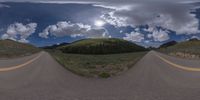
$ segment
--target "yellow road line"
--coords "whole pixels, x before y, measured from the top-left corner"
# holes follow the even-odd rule
[[[14,66],[12,66],[5,68],[7,67],[1,68],[0,67],[0,72],[4,72],[18,69],[27,65],[33,62],[39,58],[42,54],[40,53],[38,56],[22,64]]]
[[[174,63],[158,55],[155,55],[158,57],[163,61],[170,65],[172,65],[174,67],[187,71],[193,71],[197,72],[200,71],[200,68],[194,68],[180,65]]]

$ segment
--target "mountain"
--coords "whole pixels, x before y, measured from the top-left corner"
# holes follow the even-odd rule
[[[158,48],[154,47],[151,46],[146,49],[150,50],[156,50]]]
[[[166,48],[170,46],[176,45],[178,43],[175,41],[171,41],[166,43],[165,43],[160,46],[159,48]]]
[[[191,54],[200,55],[200,41],[198,40],[188,40],[190,41],[186,41],[178,43],[174,45],[170,46],[166,48],[161,48],[161,50],[169,53],[186,53]]]
[[[71,43],[60,43],[62,44],[57,44],[50,46],[41,47],[41,48],[46,49],[55,49],[62,46],[65,46]]]
[[[65,46],[58,47],[62,52],[66,53],[70,53],[85,54],[113,54],[118,53],[135,52],[144,51],[147,49],[143,48],[145,47],[139,46],[131,42],[125,40],[113,38],[104,38],[102,39],[85,39],[77,41],[74,42]]]
[[[40,51],[40,49],[29,44],[20,43],[12,40],[0,40],[0,58],[5,58],[16,57],[30,55],[39,51]]]
[[[196,38],[193,38],[188,41],[200,41],[200,40]]]

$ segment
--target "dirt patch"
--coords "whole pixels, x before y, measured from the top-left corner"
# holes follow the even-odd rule
[[[190,59],[200,59],[200,55],[193,54],[189,53],[179,52],[171,52],[173,53],[169,53],[169,55],[183,58]]]

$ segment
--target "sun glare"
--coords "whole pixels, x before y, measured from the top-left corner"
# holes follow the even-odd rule
[[[100,26],[104,26],[105,22],[101,20],[96,20],[94,24],[97,26],[102,27]]]

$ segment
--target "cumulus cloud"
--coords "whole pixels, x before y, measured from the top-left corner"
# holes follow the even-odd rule
[[[68,36],[75,37],[84,36],[88,38],[94,38],[107,37],[108,35],[107,31],[103,28],[93,28],[92,26],[83,24],[81,23],[73,23],[65,21],[61,21],[54,25],[51,25],[44,29],[43,32],[39,33],[39,36],[43,38],[48,38],[50,36],[54,36],[59,37]]]
[[[161,41],[159,42],[165,41],[169,39],[169,36],[167,32],[162,30],[157,31],[153,32],[153,34],[152,34],[155,41]]]
[[[165,0],[72,0],[34,0],[34,2],[47,3],[70,3],[89,4],[93,4],[93,6],[103,7],[105,8],[112,9],[112,11],[101,16],[102,20],[113,25],[118,27],[127,26],[137,27],[143,25],[147,25],[152,28],[161,27],[165,30],[149,30],[152,34],[150,34],[146,37],[152,38],[156,41],[165,41],[169,39],[169,34],[170,34],[167,30],[170,30],[175,31],[177,35],[185,34],[188,35],[200,33],[199,28],[199,21],[195,16],[195,15],[191,13],[196,7],[197,9],[196,5],[193,5],[192,3],[200,0],[167,0],[172,2],[164,2]],[[78,36],[95,37],[99,37],[103,36],[108,35],[105,29],[94,28],[89,25],[85,25],[78,23],[59,22],[55,25],[51,25],[46,28],[43,32],[39,34],[41,36],[39,37],[47,38],[51,35],[56,37],[67,36],[77,37]],[[17,0],[21,2],[28,1],[33,2],[30,0]],[[130,34],[126,35],[126,37],[130,37],[132,35]],[[9,0],[12,1],[16,1],[14,0]],[[150,2],[153,1],[155,2]]]
[[[196,39],[200,40],[200,37],[198,36],[192,36],[191,39]]]
[[[1,4],[0,3],[0,8],[6,7],[7,8],[11,7],[9,5]]]
[[[119,27],[124,26],[130,26],[135,27],[143,25],[147,25],[151,27],[155,27],[159,26],[169,30],[175,31],[178,35],[181,34],[196,34],[200,32],[199,29],[199,21],[195,16],[195,15],[191,13],[191,9],[193,9],[194,8],[190,5],[184,4],[173,4],[169,3],[163,4],[164,3],[154,4],[146,4],[138,3],[137,5],[130,7],[128,8],[130,9],[125,9],[115,10],[102,16],[102,19],[106,21],[106,22]]]
[[[151,34],[147,34],[148,39],[149,38],[153,38],[153,35]]]
[[[155,28],[149,27],[151,28],[149,28],[144,31],[147,31],[151,33],[152,34],[147,34],[148,39],[149,38],[153,38],[154,41],[157,41],[162,42],[167,40],[170,39],[169,35],[167,34],[171,33],[167,30]]]
[[[16,41],[25,43],[29,42],[27,39],[29,36],[35,32],[37,25],[37,23],[21,24],[23,23],[13,23],[15,24],[11,24],[7,29],[6,33],[5,33],[0,37],[3,39],[11,39]]]
[[[194,2],[198,2],[198,0],[146,0],[33,0],[35,1],[27,0],[17,0],[20,2],[29,1],[29,2],[50,3],[70,3],[89,4],[93,4],[93,6],[97,6],[106,8],[113,9],[113,11],[109,13],[102,15],[102,19],[103,19],[108,23],[112,24],[116,26],[123,26],[130,25],[134,27],[136,26],[143,25],[148,25],[152,27],[159,26],[160,26],[169,30],[175,31],[178,35],[181,34],[193,34],[200,33],[199,28],[198,30],[199,24],[199,22],[197,18],[195,18],[195,15],[190,13],[192,10],[196,8],[196,5],[193,5]],[[15,0],[8,0],[11,1],[17,1]]]
[[[125,22],[127,19],[123,17],[118,17],[114,16],[114,13],[116,12],[110,12],[108,13],[107,13],[101,16],[100,18],[103,18],[101,19],[105,21],[105,22],[115,26],[120,27],[127,26],[127,24]]]
[[[142,42],[140,41],[144,40],[144,34],[138,32],[134,32],[134,31],[130,33],[126,33],[125,35],[126,36],[122,38],[125,40],[126,40],[134,42]]]
[[[107,5],[105,4],[109,5],[113,6],[113,5],[128,4],[134,3],[137,2],[150,2],[157,1],[161,2],[162,1],[166,2],[166,0],[34,0],[35,1],[31,0],[0,0],[0,2],[7,2],[5,1],[12,2],[10,1],[15,2],[31,2],[46,3],[84,3],[82,4],[89,3],[93,3],[103,5]],[[194,2],[198,2],[198,0],[167,0],[167,1],[178,2],[182,2],[187,3],[190,2],[188,3]]]

